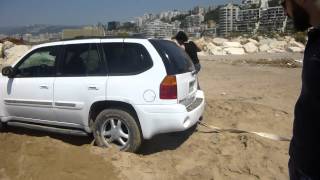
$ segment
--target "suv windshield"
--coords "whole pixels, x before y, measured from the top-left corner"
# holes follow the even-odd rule
[[[191,59],[190,58],[183,49],[177,46],[174,42],[166,40],[149,40],[156,49],[160,55],[165,65],[166,69],[168,75],[183,74],[181,73],[191,72],[195,70],[194,66]]]

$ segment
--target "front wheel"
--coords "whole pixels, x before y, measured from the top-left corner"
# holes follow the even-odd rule
[[[123,110],[117,109],[106,109],[99,113],[95,121],[93,129],[93,136],[94,134],[96,144],[101,147],[109,147],[113,145],[117,147],[122,151],[132,152],[136,152],[140,146],[142,140],[140,131],[137,123],[133,117],[127,112]]]

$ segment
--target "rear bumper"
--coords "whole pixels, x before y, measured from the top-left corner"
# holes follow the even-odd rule
[[[183,105],[179,104],[169,105],[139,105],[135,106],[140,122],[141,127],[144,139],[148,139],[152,138],[156,134],[172,132],[183,131],[191,127],[197,123],[202,115],[204,111],[205,103],[204,95],[203,91],[198,90],[196,94],[197,100],[191,105],[187,108]]]

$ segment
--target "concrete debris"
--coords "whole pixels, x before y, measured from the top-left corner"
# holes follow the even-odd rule
[[[247,54],[263,52],[268,53],[281,53],[288,52],[301,53],[305,50],[305,45],[301,43],[296,41],[293,37],[288,36],[273,38],[268,38],[260,36],[256,37],[255,39],[242,37],[239,37],[230,39],[218,38],[201,38],[195,41],[198,45],[204,52],[201,54],[212,55],[219,55],[236,54],[238,55],[243,54]]]
[[[296,53],[300,53],[304,52],[304,48],[296,47],[288,47],[287,51]]]
[[[242,48],[242,46],[240,42],[224,42],[223,45],[223,47],[228,48]]]
[[[259,50],[257,46],[253,42],[249,42],[245,44],[244,47],[246,53],[257,53]]]
[[[212,41],[215,45],[222,46],[224,42],[227,42],[229,40],[222,38],[215,38],[213,39],[212,40]]]
[[[231,47],[229,48],[225,48],[224,50],[227,54],[236,55],[244,55],[245,53],[244,49],[243,48],[239,48]]]
[[[12,44],[12,47],[10,43],[6,43],[5,41],[4,45],[6,48],[5,47],[4,50],[4,59],[0,59],[0,65],[1,63],[2,67],[4,66],[11,65],[21,58],[31,47],[32,46],[22,45],[16,45]],[[6,47],[11,47],[9,48]]]

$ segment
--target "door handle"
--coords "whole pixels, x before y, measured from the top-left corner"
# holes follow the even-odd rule
[[[98,90],[100,89],[96,86],[92,86],[94,85],[90,86],[89,85],[88,90]]]
[[[40,89],[48,89],[50,88],[46,85],[40,85]]]

